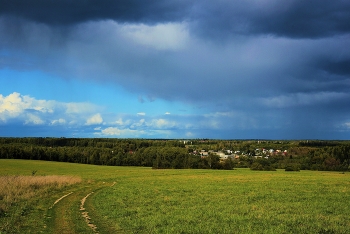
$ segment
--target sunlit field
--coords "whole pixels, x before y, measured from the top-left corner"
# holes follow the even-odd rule
[[[45,192],[39,202],[34,202],[18,220],[38,220],[35,225],[30,223],[18,224],[15,219],[12,224],[18,228],[12,233],[20,233],[24,230],[28,233],[57,233],[60,224],[51,220],[60,220],[64,215],[67,228],[71,228],[71,233],[84,233],[84,221],[79,212],[80,200],[92,191],[86,202],[85,207],[91,219],[100,233],[265,233],[350,233],[348,218],[350,214],[350,173],[309,171],[287,172],[280,170],[270,172],[245,169],[238,169],[231,171],[207,170],[154,170],[150,168],[134,167],[115,167],[23,160],[0,160],[0,174],[8,176],[13,175],[24,175],[31,176],[32,171],[36,171],[35,177],[46,175],[58,175],[73,178],[82,178],[82,182],[56,189],[51,192]],[[48,211],[50,206],[59,198],[69,192],[75,192],[58,202],[53,211]],[[16,201],[13,207],[19,207],[30,203],[31,197],[24,201]],[[0,222],[9,221],[10,214],[0,217]],[[64,210],[60,211],[60,206],[67,206]],[[51,212],[50,219],[44,219]],[[67,216],[64,212],[70,212]]]

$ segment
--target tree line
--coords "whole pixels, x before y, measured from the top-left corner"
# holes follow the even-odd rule
[[[205,158],[199,157],[198,155],[190,154],[183,141],[176,140],[120,139],[97,139],[53,138],[0,138],[0,158],[13,159],[24,159],[53,161],[116,166],[137,166],[152,167],[157,169],[170,168],[180,169],[185,168],[218,169],[233,169],[232,163],[228,162],[221,162],[219,157],[215,155]]]
[[[294,171],[303,170],[317,170],[348,171],[350,160],[350,143],[346,141],[340,142],[336,141],[332,142],[314,141],[315,142],[295,141],[220,140],[200,139],[187,140],[143,139],[78,138],[0,138],[0,158],[40,160],[102,165],[119,166],[135,166],[152,167],[156,169],[169,168],[180,169],[184,168],[205,169],[231,169],[241,167],[251,168],[253,170],[271,170],[282,169]],[[205,157],[200,154],[200,150],[211,151],[226,151],[231,149],[239,151],[239,157],[229,157],[223,161],[214,152]],[[276,153],[265,155],[255,155],[257,148],[279,148],[288,151],[288,154]]]

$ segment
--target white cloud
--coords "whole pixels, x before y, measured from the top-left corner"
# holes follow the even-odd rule
[[[172,113],[168,112],[165,112],[165,115],[170,115]]]
[[[228,111],[230,112],[218,112],[206,114],[203,115],[206,117],[216,117],[214,118],[223,117],[233,117],[237,115],[238,114],[233,111]]]
[[[119,128],[113,127],[108,127],[108,128],[101,130],[101,133],[104,135],[115,135],[119,136],[121,134],[121,130]]]
[[[145,119],[140,119],[139,121],[132,124],[131,124],[130,128],[137,128],[143,126],[145,123]]]
[[[98,113],[94,115],[87,119],[86,123],[84,124],[89,125],[101,124],[103,121],[102,117],[100,113]]]
[[[120,129],[116,127],[109,127],[107,128],[106,128],[97,133],[95,133],[96,135],[113,136],[130,137],[136,137],[145,134],[145,133],[146,132],[142,131],[127,129]]]
[[[66,120],[62,118],[61,118],[59,119],[58,119],[51,121],[51,124],[54,125],[62,125],[66,123]]]
[[[15,119],[17,118],[24,119],[24,124],[42,124],[45,122],[38,116],[41,113],[53,113],[54,101],[37,100],[28,96],[24,96],[17,92],[12,92],[14,93],[7,95],[9,96],[4,96],[0,94],[0,121],[6,122],[11,119]],[[32,113],[28,113],[29,111],[33,111],[37,112],[37,116]]]
[[[102,109],[101,108],[90,103],[66,103],[53,100],[39,100],[27,95],[22,95],[16,91],[6,96],[0,95],[0,122],[13,121],[28,125],[29,124],[46,124],[53,126],[68,124],[72,126],[74,125],[95,124],[102,123],[102,118],[100,114],[97,114],[86,120],[86,115],[90,114],[94,111]]]
[[[45,123],[41,118],[33,114],[28,113],[27,116],[27,120],[25,122],[26,125],[31,124],[37,125],[41,125]]]
[[[124,123],[122,119],[123,118],[119,118],[119,119],[115,121],[115,124],[119,125],[123,125]]]
[[[145,116],[147,114],[144,112],[140,112],[136,114],[139,116]]]
[[[0,95],[0,119],[5,122],[9,119],[12,118],[16,117],[22,113],[23,113],[24,109],[29,108],[27,107],[31,105],[28,103],[23,102],[22,98],[19,93],[15,92],[7,96]]]
[[[344,124],[345,127],[349,129],[350,129],[350,122],[348,122]]]
[[[124,138],[144,137],[155,136],[162,136],[166,138],[171,138],[173,134],[173,132],[168,130],[149,130],[145,131],[145,130],[132,129],[126,128],[127,129],[122,129],[115,127],[110,127],[103,129],[95,133],[94,134],[94,135],[101,136],[108,136],[106,137],[116,136]]]
[[[43,113],[53,113],[54,111],[55,106],[57,103],[57,102],[49,100],[38,100],[29,96],[25,95],[23,96],[22,97],[23,103],[27,103],[29,105],[28,108],[28,109],[32,109]]]
[[[108,121],[108,124],[113,125],[125,126],[129,126],[133,121],[131,119],[127,119],[119,118],[117,120],[113,121]]]
[[[100,109],[99,107],[93,104],[89,103],[62,103],[65,109],[66,109],[66,113],[70,114],[85,113],[90,113]]]
[[[74,125],[78,125],[78,122],[75,120],[73,120],[69,122],[69,125],[73,126]]]
[[[186,135],[187,138],[193,138],[194,136],[195,135],[191,132],[187,132]]]
[[[164,119],[154,119],[150,121],[151,122],[147,124],[147,125],[154,128],[161,129],[172,128],[176,126],[176,122],[175,121],[171,121]]]

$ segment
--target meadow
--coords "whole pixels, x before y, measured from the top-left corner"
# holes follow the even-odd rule
[[[282,170],[272,171],[254,171],[247,169],[236,169],[231,171],[192,169],[173,169],[157,170],[145,167],[120,167],[87,165],[68,163],[22,160],[5,160],[0,160],[0,176],[12,176],[39,177],[55,175],[59,178],[80,178],[76,182],[62,186],[56,186],[36,196],[23,199],[17,199],[0,219],[0,233],[170,233],[350,233],[349,219],[350,215],[350,173],[315,171],[286,172]],[[82,214],[86,210],[89,216],[88,223],[95,225],[96,230],[90,228]],[[81,206],[83,197],[86,197],[83,211]],[[40,191],[37,186],[30,186],[28,190],[32,189]],[[53,206],[59,198],[63,199]],[[4,202],[0,196],[0,204]]]

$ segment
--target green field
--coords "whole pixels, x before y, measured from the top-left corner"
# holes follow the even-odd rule
[[[38,161],[16,160],[0,160],[0,176],[22,175],[38,177],[52,175],[80,177],[82,182],[52,189],[34,197],[14,202],[9,209],[0,216],[0,233],[95,233],[87,224],[81,213],[87,211],[90,218],[90,223],[96,226],[99,233],[345,233],[350,233],[350,173],[312,171],[290,172],[279,170],[270,172],[264,171],[252,171],[248,169],[238,169],[230,171],[208,170],[156,170],[140,167],[114,167]],[[84,210],[80,210],[83,197],[86,197]],[[67,195],[50,208],[62,195]],[[0,197],[0,203],[5,199]]]

